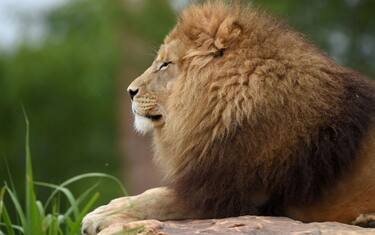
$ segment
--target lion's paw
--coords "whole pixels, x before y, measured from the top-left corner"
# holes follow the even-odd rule
[[[130,206],[128,198],[120,198],[122,199],[117,199],[111,202],[107,205],[99,207],[90,213],[85,216],[82,221],[81,232],[84,235],[96,235],[100,233],[104,229],[111,225],[116,224],[125,224],[137,220],[136,218],[126,213]]]
[[[351,223],[354,225],[355,225],[363,227],[368,227],[375,228],[375,214],[361,214]]]

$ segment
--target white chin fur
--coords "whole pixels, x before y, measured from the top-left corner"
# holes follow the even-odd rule
[[[136,131],[142,134],[146,134],[146,133],[151,131],[153,128],[153,124],[151,120],[147,118],[140,116],[136,114],[135,113],[135,117],[134,124]]]

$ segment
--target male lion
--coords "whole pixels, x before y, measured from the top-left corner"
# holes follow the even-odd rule
[[[149,190],[137,196],[121,198],[95,210],[84,218],[82,232],[91,235],[112,224],[148,219],[163,220],[197,218],[214,218],[244,215],[281,215],[304,221],[335,221],[365,225],[373,219],[371,212],[375,212],[375,109],[375,86],[361,75],[349,69],[341,67],[297,33],[278,21],[253,9],[216,2],[192,5],[183,11],[176,26],[166,38],[151,66],[129,86],[128,91],[131,97],[136,129],[140,132],[153,131],[154,148],[156,161],[165,171],[167,186]]]

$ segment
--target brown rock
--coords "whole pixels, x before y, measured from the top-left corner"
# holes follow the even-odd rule
[[[231,234],[238,235],[242,234],[265,235],[298,235],[302,234],[325,235],[353,235],[351,234],[375,235],[375,229],[368,229],[350,225],[333,222],[315,223],[304,223],[283,217],[270,217],[248,216],[237,217],[221,219],[196,220],[174,221],[170,221],[162,222],[153,220],[139,221],[126,225],[114,225],[98,234],[101,235],[123,234],[164,235],[190,235],[195,234],[218,235]],[[133,231],[131,232],[124,232],[126,231]]]

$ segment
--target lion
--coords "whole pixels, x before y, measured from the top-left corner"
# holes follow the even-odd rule
[[[155,161],[165,174],[166,186],[149,190],[139,195],[117,199],[89,213],[83,220],[82,233],[88,235],[96,234],[110,225],[150,219],[163,220],[218,218],[245,215],[285,216],[305,222],[335,221],[360,225],[367,225],[374,221],[375,203],[375,85],[359,73],[337,64],[301,35],[276,19],[254,8],[212,1],[201,4],[193,4],[183,10],[174,29],[167,35],[152,65],[128,87],[135,119],[135,129],[142,133],[152,132]]]

